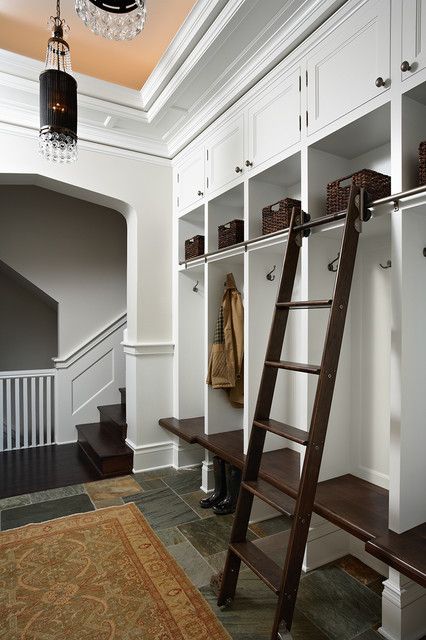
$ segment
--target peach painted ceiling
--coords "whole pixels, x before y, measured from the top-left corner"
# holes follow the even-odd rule
[[[141,88],[196,2],[196,0],[147,0],[147,19],[143,33],[131,42],[108,41],[92,33],[77,16],[74,9],[74,0],[61,0],[62,15],[72,29],[67,37],[71,50],[72,67],[77,72],[136,89]],[[47,42],[49,35],[47,24],[50,15],[54,15],[56,8],[56,0],[0,0],[0,48],[36,59],[44,61]]]

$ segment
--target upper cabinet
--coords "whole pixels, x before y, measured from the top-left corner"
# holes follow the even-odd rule
[[[390,85],[390,0],[368,0],[361,3],[359,7],[332,31],[320,44],[311,51],[307,61],[308,103],[308,133],[313,133],[355,109],[388,89]]]
[[[206,144],[207,162],[207,184],[209,191],[215,191],[230,184],[238,179],[243,171],[244,157],[244,113],[233,118],[228,122],[221,126],[211,135]]]
[[[301,136],[301,82],[300,69],[282,78],[275,85],[270,86],[259,95],[248,107],[248,156],[245,160],[245,164],[248,168],[252,166],[256,167],[271,159],[299,141]]]
[[[177,201],[179,210],[183,210],[201,200],[204,195],[205,174],[204,167],[204,148],[201,146],[193,149],[187,158],[178,166],[176,175],[177,185]]]
[[[426,67],[426,0],[404,0],[401,2],[402,18],[402,44],[401,67],[401,75],[403,80],[410,77],[414,73]]]

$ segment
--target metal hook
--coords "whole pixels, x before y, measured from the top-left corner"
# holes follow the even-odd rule
[[[327,267],[330,272],[337,272],[338,268],[337,266],[335,267],[334,268],[335,263],[339,261],[340,257],[340,252],[339,252],[336,258],[329,263]]]
[[[271,271],[267,273],[266,278],[269,281],[274,281],[276,276],[274,275],[272,275],[276,269],[276,265],[274,265]]]
[[[386,265],[384,265],[380,263],[380,267],[383,269],[386,269],[391,268],[392,264],[391,260],[387,260]]]
[[[194,291],[192,292],[198,293],[199,289],[198,288],[199,281],[197,279],[197,281],[192,290]]]

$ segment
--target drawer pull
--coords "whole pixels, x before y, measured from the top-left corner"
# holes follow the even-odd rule
[[[241,167],[237,166],[235,169],[235,172],[238,173],[242,173],[243,169]]]
[[[386,86],[386,82],[382,77],[378,77],[375,81],[375,83],[376,87],[381,88],[379,87],[384,87]]]
[[[413,70],[412,69],[412,65],[411,67],[410,63],[406,60],[402,62],[400,67],[401,71],[405,73],[405,72]]]

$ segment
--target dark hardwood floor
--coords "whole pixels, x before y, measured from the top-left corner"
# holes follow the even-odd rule
[[[100,479],[100,475],[87,460],[76,442],[72,444],[56,445],[0,453],[0,499],[17,495],[88,482]]]

